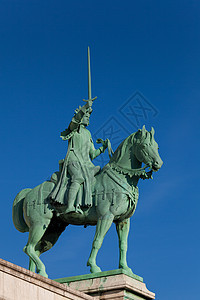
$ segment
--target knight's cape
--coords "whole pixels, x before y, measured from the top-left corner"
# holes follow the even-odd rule
[[[66,204],[65,201],[67,197],[66,193],[69,188],[69,180],[70,178],[68,172],[68,167],[70,156],[70,152],[73,151],[76,158],[76,161],[78,161],[80,165],[80,169],[83,175],[84,179],[83,188],[81,185],[80,190],[79,193],[78,191],[76,205],[83,206],[91,206],[92,204],[91,184],[92,185],[91,179],[89,175],[88,168],[87,164],[84,163],[80,153],[79,152],[76,148],[77,146],[75,140],[75,135],[77,134],[78,130],[73,130],[72,132],[69,128],[67,129],[61,133],[61,138],[64,140],[68,140],[68,150],[65,158],[61,168],[60,175],[58,178],[58,181],[55,188],[51,194],[50,197],[53,202],[57,202],[61,204]],[[89,145],[93,143],[91,136],[88,130],[86,129],[87,130],[88,140]],[[90,160],[90,168],[95,168],[95,167]],[[84,198],[84,202],[83,204],[82,198]],[[83,189],[83,194],[82,196],[82,191],[81,189]]]

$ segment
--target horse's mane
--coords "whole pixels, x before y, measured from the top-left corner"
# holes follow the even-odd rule
[[[134,137],[137,132],[134,133],[129,136],[123,141],[121,143],[115,151],[111,159],[110,158],[110,162],[115,161],[115,162],[119,162],[124,154],[126,149],[128,145],[132,145],[134,138]]]
[[[154,138],[154,129],[152,128],[150,132],[146,130],[145,126],[143,126],[143,128],[138,130],[138,131],[133,133],[124,140],[118,147],[115,151],[111,159],[110,158],[110,163],[114,161],[115,162],[119,162],[122,158],[127,149],[127,147],[134,146],[134,144],[142,143],[140,144],[142,144],[146,142],[150,144],[155,141]]]

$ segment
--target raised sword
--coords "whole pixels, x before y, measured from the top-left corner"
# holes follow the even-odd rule
[[[88,102],[86,101],[90,100],[94,101],[97,97],[92,98],[91,83],[91,71],[90,56],[90,49],[88,45],[88,100],[82,100],[84,101]]]

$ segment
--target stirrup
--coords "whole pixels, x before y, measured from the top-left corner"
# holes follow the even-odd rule
[[[81,208],[76,207],[75,211],[80,214],[83,214],[83,212]]]
[[[74,206],[72,207],[68,207],[64,212],[64,214],[73,213],[77,212],[76,211],[75,207]]]

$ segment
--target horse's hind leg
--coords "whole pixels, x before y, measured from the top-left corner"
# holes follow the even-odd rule
[[[35,264],[33,260],[29,257],[29,269],[30,271],[35,272],[36,265]],[[39,251],[35,251],[38,257],[40,256],[40,252]]]
[[[27,245],[23,248],[24,251],[30,258],[33,262],[30,262],[29,266],[33,271],[34,267],[34,263],[36,265],[36,270],[38,274],[44,276],[44,277],[48,277],[47,273],[46,275],[45,267],[41,260],[39,259],[38,254],[40,253],[37,253],[35,248],[37,244],[40,240],[44,234],[50,222],[50,221],[48,218],[45,223],[34,225],[34,224],[30,227],[29,232],[29,237]]]
[[[96,261],[96,257],[99,250],[102,244],[104,238],[113,221],[114,217],[111,213],[110,213],[98,219],[96,227],[96,231],[93,243],[92,248],[89,259],[88,258],[87,266],[90,266],[90,272],[92,273],[101,272],[101,269],[97,266]]]
[[[127,252],[127,244],[128,236],[130,225],[130,220],[129,218],[117,223],[116,224],[116,229],[118,234],[119,242],[120,259],[119,260],[119,268],[123,269],[131,273],[132,275],[132,270],[128,267],[127,262],[126,256]]]
[[[46,231],[39,242],[37,244],[35,247],[35,251],[38,257],[43,253],[51,249],[57,241],[62,232],[63,232],[68,224],[61,222],[57,219],[52,219]],[[35,266],[36,266],[33,260],[30,258],[29,266],[29,270],[33,272],[35,272]]]

